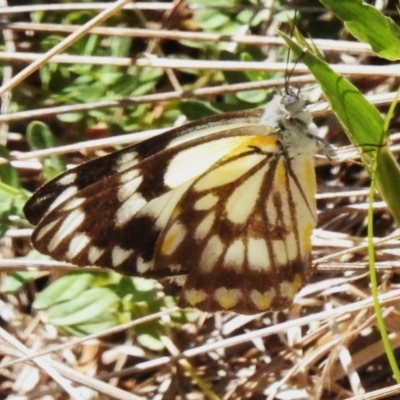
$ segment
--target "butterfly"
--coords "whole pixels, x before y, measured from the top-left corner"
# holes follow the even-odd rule
[[[226,311],[247,314],[284,309],[290,306],[296,293],[308,282],[312,274],[311,257],[311,234],[317,222],[315,197],[316,187],[314,157],[319,152],[327,154],[329,147],[318,135],[318,130],[305,106],[305,101],[299,93],[288,89],[282,94],[276,94],[264,109],[228,113],[196,121],[68,170],[40,188],[28,201],[24,209],[27,219],[36,226],[32,236],[33,246],[43,254],[81,266],[91,265],[113,269],[127,275],[138,275],[157,279],[163,283],[173,280],[181,286],[178,302],[179,307],[194,307],[207,312]]]

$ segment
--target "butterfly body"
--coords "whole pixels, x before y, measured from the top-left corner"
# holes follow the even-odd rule
[[[44,254],[82,266],[89,265],[112,268],[127,275],[143,275],[162,280],[173,277],[179,278],[183,285],[178,304],[208,311],[228,310],[246,314],[287,308],[300,288],[306,284],[311,274],[311,233],[316,224],[314,156],[319,149],[315,126],[301,99],[293,93],[275,97],[262,113],[258,110],[215,117],[172,130],[158,138],[151,139],[68,171],[39,190],[25,206],[27,218],[37,225],[32,238],[34,246]]]

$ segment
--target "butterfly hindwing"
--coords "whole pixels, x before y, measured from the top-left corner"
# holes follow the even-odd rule
[[[168,267],[171,271],[186,272],[187,277],[183,284],[179,305],[183,307],[196,307],[205,311],[231,310],[243,314],[252,314],[267,310],[282,309],[289,306],[298,290],[307,282],[311,274],[311,251],[310,234],[316,223],[315,206],[315,180],[312,155],[300,155],[293,160],[288,157],[273,137],[265,138],[261,137],[241,152],[234,152],[215,164],[191,184],[175,207],[167,224],[160,235],[155,252],[154,269]]]

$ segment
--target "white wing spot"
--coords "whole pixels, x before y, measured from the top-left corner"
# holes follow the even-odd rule
[[[186,281],[187,277],[187,275],[177,275],[172,278],[174,283],[178,286],[181,287],[183,287]]]
[[[180,264],[171,264],[167,266],[168,270],[173,274],[176,275],[180,270],[181,272],[182,266]]]
[[[71,185],[76,179],[78,174],[70,172],[72,173],[68,173],[62,177],[58,179],[57,180],[57,184],[63,186]]]
[[[266,242],[264,239],[249,238],[248,240],[247,255],[248,263],[250,269],[259,270],[270,270],[270,263],[269,254]]]
[[[260,189],[268,164],[250,177],[242,184],[236,188],[226,203],[226,210],[227,218],[232,222],[236,224],[245,224],[248,220],[256,205],[256,203],[260,195]]]
[[[290,247],[288,250],[287,242],[282,240],[273,240],[271,244],[272,244],[272,246],[275,262],[276,260],[277,264],[285,265],[291,260],[296,257],[296,253],[289,258],[288,255],[288,251],[292,253],[297,248],[295,247]]]
[[[125,183],[129,182],[133,180],[137,177],[139,176],[139,171],[138,169],[134,169],[123,173],[120,176],[120,181],[121,183]]]
[[[245,255],[245,246],[242,240],[238,239],[230,244],[224,256],[224,266],[227,268],[232,268],[236,270],[242,269],[244,263]]]
[[[199,263],[199,267],[206,272],[212,270],[216,265],[224,249],[224,246],[220,238],[216,234],[209,239],[202,252]]]
[[[50,252],[54,251],[57,246],[68,236],[76,231],[79,226],[84,222],[85,216],[81,211],[75,210],[69,214],[61,224],[61,225],[54,235],[50,240],[48,244],[48,249]]]
[[[243,296],[241,290],[237,289],[227,289],[226,287],[222,287],[220,288],[215,290],[215,292],[214,296],[221,306],[222,308],[227,309],[231,308],[238,304],[238,303]]]
[[[293,192],[294,188],[290,187],[290,193],[287,192],[286,164],[280,160],[277,165],[272,186],[272,192],[269,197],[269,201],[266,202],[266,207],[265,211],[268,218],[268,223],[272,231],[276,227],[284,226],[286,230],[290,230],[293,224],[292,217],[292,210],[288,199],[289,193],[296,199],[298,194]],[[280,198],[281,206],[278,210],[273,203],[273,198]]]
[[[164,229],[171,217],[171,215],[177,215],[178,208],[177,204],[183,195],[187,190],[191,183],[192,182],[187,182],[180,187],[176,189],[169,191],[158,197],[149,201],[140,213],[141,216],[149,216],[155,220],[154,226],[160,231]]]
[[[66,200],[71,197],[76,193],[77,193],[78,189],[76,186],[68,186],[64,191],[60,193],[57,197],[52,203],[49,208],[49,211],[53,210],[54,208]]]
[[[79,207],[84,203],[86,199],[84,198],[75,198],[67,202],[66,203],[62,208],[63,211],[69,211],[75,209]]]
[[[83,251],[84,248],[88,245],[90,241],[89,237],[86,234],[80,233],[73,237],[69,244],[69,247],[66,256],[68,259],[72,260]]]
[[[139,256],[137,259],[136,266],[137,272],[140,274],[144,274],[153,268],[153,261],[144,261],[142,257]]]
[[[138,212],[147,204],[146,200],[138,193],[136,193],[127,200],[122,203],[116,214],[115,218],[115,222],[116,226],[120,227],[124,225],[132,219],[135,215]]]
[[[197,241],[201,241],[202,240],[208,235],[211,230],[215,220],[215,212],[210,212],[212,213],[207,214],[205,218],[200,222],[195,231],[194,236]]]
[[[142,182],[143,181],[143,177],[142,176],[138,176],[132,180],[123,184],[118,190],[118,194],[117,195],[118,199],[121,203],[124,202],[130,198],[137,190],[137,189]]]
[[[113,169],[117,172],[121,172],[127,169],[132,167],[138,163],[138,158],[137,160],[138,154],[135,152],[128,152],[130,153],[126,153],[119,156],[116,167]]]
[[[122,248],[119,246],[114,246],[113,250],[112,251],[112,265],[113,267],[117,267],[123,263],[133,252],[133,250],[126,250]]]
[[[104,253],[104,249],[100,249],[100,248],[95,246],[91,246],[88,251],[88,259],[91,265],[95,265],[97,261],[102,255]]]
[[[297,243],[296,236],[294,232],[291,232],[291,233],[287,235],[285,239],[286,245],[286,249],[287,261],[285,261],[285,264],[290,261],[294,260],[301,256],[301,254],[298,254],[297,250],[298,248]],[[299,232],[300,236],[302,235],[301,231],[300,233]]]
[[[51,231],[56,224],[59,223],[60,219],[58,219],[56,220],[51,222],[45,225],[37,232],[37,236],[36,238],[37,240],[41,240],[49,231]]]
[[[197,200],[194,205],[194,209],[196,210],[203,211],[211,209],[218,201],[219,197],[211,193],[210,193],[206,195]]]
[[[292,161],[292,167],[296,172],[296,176],[300,183],[300,186],[303,190],[305,197],[305,201],[300,204],[296,204],[296,208],[300,206],[301,208],[308,209],[308,214],[303,215],[309,215],[309,218],[316,220],[316,203],[315,196],[316,188],[315,167],[315,163],[314,158],[307,155],[303,155],[298,157]],[[297,193],[301,197],[299,190],[294,181],[290,179],[290,187],[291,191]],[[311,209],[311,215],[309,214]]]

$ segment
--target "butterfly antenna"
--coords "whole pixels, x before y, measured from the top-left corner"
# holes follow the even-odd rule
[[[297,65],[298,61],[299,62],[301,58],[300,56],[294,63],[293,67],[289,70],[288,67],[290,59],[291,50],[289,49],[287,53],[286,61],[285,82],[285,93],[289,93],[289,82]],[[296,6],[290,30],[289,38],[293,38],[295,29],[296,27],[296,21],[298,17],[298,9]]]

